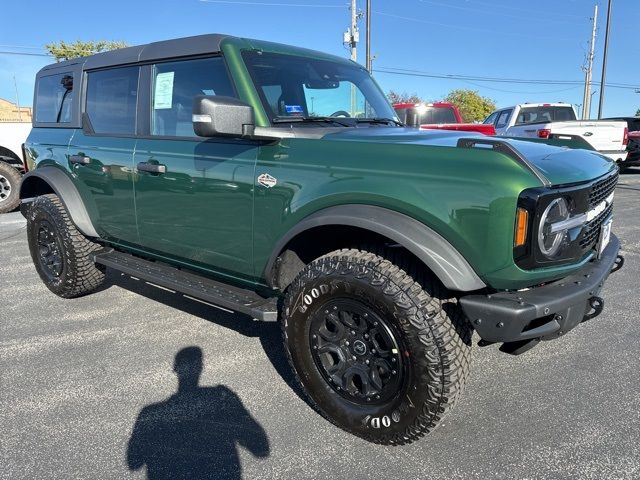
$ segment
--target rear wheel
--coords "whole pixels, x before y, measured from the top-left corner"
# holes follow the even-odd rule
[[[82,296],[96,289],[104,281],[104,267],[96,265],[91,258],[91,254],[102,247],[90,241],[79,232],[71,220],[65,207],[55,194],[39,196],[30,206],[27,215],[27,235],[31,256],[39,276],[48,288],[57,295],[66,298]]]
[[[389,444],[404,444],[416,440],[437,426],[458,398],[462,390],[469,370],[472,332],[454,299],[449,297],[436,279],[428,275],[411,275],[384,257],[364,251],[351,249],[335,251],[310,263],[295,280],[287,292],[284,303],[283,334],[289,358],[300,382],[313,404],[321,414],[342,429],[376,443]]]
[[[20,172],[10,165],[0,160],[0,214],[9,212],[15,210],[18,206],[20,201],[19,197],[19,193],[21,178]]]

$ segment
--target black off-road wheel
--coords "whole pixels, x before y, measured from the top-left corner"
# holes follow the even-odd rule
[[[402,270],[402,261],[394,259],[394,263],[377,254],[355,249],[346,249],[332,252],[311,262],[297,277],[287,291],[283,306],[283,336],[289,359],[299,382],[317,411],[340,428],[374,443],[393,445],[407,444],[421,437],[435,428],[452,407],[462,392],[470,366],[472,330],[456,302],[434,276],[407,266]]]
[[[39,196],[30,206],[27,215],[27,234],[30,253],[39,276],[48,288],[57,295],[64,298],[78,297],[94,291],[104,281],[104,267],[96,265],[90,257],[93,252],[100,249],[99,245],[87,239],[74,225],[65,207],[55,194]]]
[[[16,209],[20,203],[19,194],[21,179],[21,175],[19,171],[7,163],[0,160],[0,214],[10,212]]]

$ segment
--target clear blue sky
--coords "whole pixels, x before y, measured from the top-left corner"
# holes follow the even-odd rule
[[[599,81],[605,30],[606,0],[408,0],[373,0],[372,52],[376,55],[374,69],[404,69],[435,74],[547,80],[582,80],[584,76],[580,68],[583,63],[591,30],[590,18],[596,2],[600,9],[594,80]],[[70,0],[51,2],[21,0],[3,3],[3,26],[0,32],[0,51],[43,53],[42,46],[49,41],[102,39],[123,40],[133,45],[169,38],[216,32],[293,44],[345,56],[350,55],[342,44],[342,35],[349,23],[348,0],[138,0],[99,2]],[[453,88],[472,88],[506,106],[520,102],[559,101],[582,104],[583,85],[536,85],[441,79],[376,72],[375,77],[386,92],[390,89],[414,93],[431,100],[441,99]],[[638,60],[638,40],[640,28],[640,0],[614,0],[606,83],[629,84],[640,89],[640,64]],[[0,54],[0,97],[15,101],[13,78],[15,74],[21,104],[31,104],[34,73],[51,60],[44,57]],[[604,116],[633,115],[640,106],[640,94],[631,89],[607,87],[605,97]],[[365,63],[364,24],[362,20],[359,60]],[[597,114],[598,92],[593,97],[593,117]],[[365,9],[365,0],[359,0],[359,8]]]

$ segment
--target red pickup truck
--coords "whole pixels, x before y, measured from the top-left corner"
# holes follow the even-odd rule
[[[495,129],[493,125],[489,124],[482,124],[464,123],[458,109],[454,104],[447,102],[438,102],[434,103],[396,103],[393,106],[401,121],[407,125],[422,129],[440,129],[478,132],[487,135],[495,135]]]

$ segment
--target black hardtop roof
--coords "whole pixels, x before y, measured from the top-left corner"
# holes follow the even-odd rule
[[[145,61],[193,55],[216,53],[220,51],[221,42],[231,35],[219,34],[205,34],[203,35],[193,36],[161,41],[104,52],[98,53],[90,56],[77,58],[51,64],[44,67],[41,71],[64,69],[81,64],[83,70],[113,66]]]

